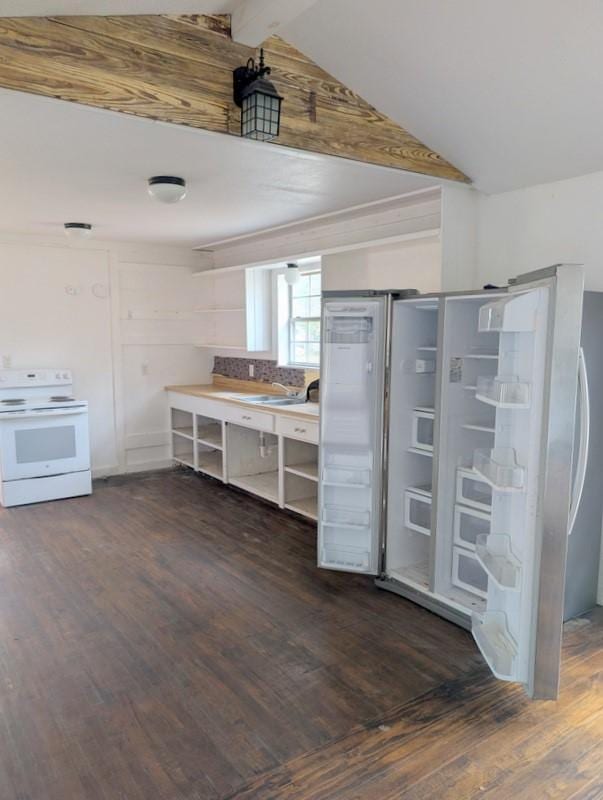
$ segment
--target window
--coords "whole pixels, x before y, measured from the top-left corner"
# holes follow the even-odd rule
[[[312,271],[300,275],[296,284],[288,286],[289,318],[289,364],[296,366],[307,366],[318,367],[320,362],[320,329],[321,299],[321,271]]]
[[[284,278],[285,267],[274,270],[273,294],[274,300],[273,333],[278,365],[305,368],[318,368],[320,363],[321,288],[321,260],[318,256],[298,261],[300,272],[298,280],[294,285],[289,285]]]

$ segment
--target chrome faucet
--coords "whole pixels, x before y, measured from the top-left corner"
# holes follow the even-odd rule
[[[276,388],[281,388],[285,393],[287,397],[294,398],[299,398],[303,396],[303,389],[301,392],[291,391],[289,388],[282,384],[277,382],[272,382],[272,386]]]

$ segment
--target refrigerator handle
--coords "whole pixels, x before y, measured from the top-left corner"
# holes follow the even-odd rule
[[[580,399],[580,425],[578,459],[571,500],[568,533],[570,535],[574,527],[584,486],[588,456],[590,429],[590,409],[587,373],[583,348],[580,347],[578,365],[578,384]]]

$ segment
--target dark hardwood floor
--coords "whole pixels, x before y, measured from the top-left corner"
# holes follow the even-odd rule
[[[602,798],[603,699],[601,690],[603,614],[571,624],[566,636],[562,697],[558,703],[529,703],[518,688],[491,679],[467,633],[398,597],[375,589],[372,580],[315,569],[315,527],[222,485],[184,472],[99,482],[92,497],[0,511],[0,800],[195,800],[219,798],[346,799],[379,798]]]

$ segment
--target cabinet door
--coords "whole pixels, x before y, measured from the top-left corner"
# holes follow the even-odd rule
[[[496,432],[493,448],[475,450],[473,469],[492,488],[490,532],[476,535],[475,556],[488,575],[486,611],[473,614],[472,627],[474,638],[494,674],[501,679],[523,683],[531,697],[556,698],[558,690],[565,573],[576,406],[577,372],[582,300],[582,271],[577,267],[560,266],[543,275],[527,276],[511,287],[507,296],[484,305],[480,311],[480,329],[499,333],[498,375],[477,381],[476,398],[496,408]]]
[[[384,391],[384,343],[386,297],[345,299],[328,299],[323,303],[322,334],[318,564],[326,568],[375,574],[379,571],[381,515],[383,407]]]

